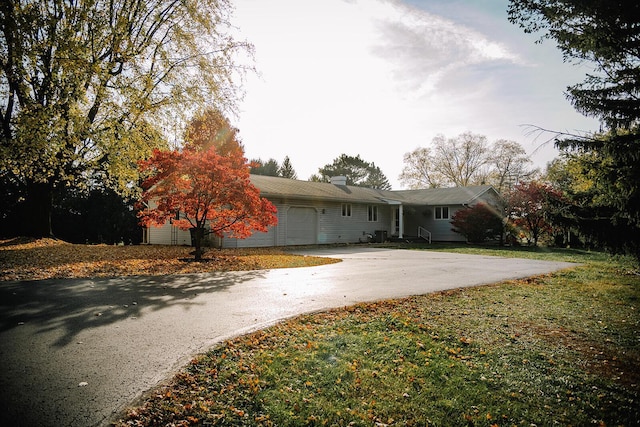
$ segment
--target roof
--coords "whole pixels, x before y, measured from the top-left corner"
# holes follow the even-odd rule
[[[461,187],[394,191],[392,190],[381,190],[361,187],[318,182],[294,180],[286,178],[258,175],[251,175],[251,181],[260,191],[262,196],[276,198],[315,200],[323,200],[341,202],[381,204],[434,205],[449,205],[468,204],[490,191],[496,192],[491,185]]]
[[[267,197],[282,197],[294,199],[328,200],[346,202],[383,203],[389,192],[385,191],[362,187],[343,185],[338,185],[327,183],[295,180],[286,178],[256,175],[251,175],[251,181],[260,191],[262,196]]]
[[[445,188],[438,188],[414,190],[408,190],[392,191],[397,200],[407,204],[449,205],[462,204],[468,204],[472,203],[486,193],[491,191],[497,194],[494,188],[489,185],[482,185],[478,186],[457,187]]]

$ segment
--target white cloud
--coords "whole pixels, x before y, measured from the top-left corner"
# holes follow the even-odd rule
[[[438,133],[453,136],[468,130],[488,136],[489,140],[502,138],[515,139],[532,152],[532,145],[527,146],[520,123],[546,124],[546,120],[562,117],[565,124],[576,122],[576,117],[562,95],[563,83],[556,81],[560,64],[540,65],[541,60],[530,53],[535,47],[531,40],[504,39],[505,30],[500,30],[501,40],[483,30],[399,1],[387,0],[269,0],[236,0],[236,21],[243,35],[256,46],[256,65],[262,77],[251,77],[245,89],[247,94],[238,123],[248,156],[281,161],[288,154],[300,178],[305,179],[341,154],[359,155],[365,160],[376,163],[397,188],[404,153],[425,145]]]

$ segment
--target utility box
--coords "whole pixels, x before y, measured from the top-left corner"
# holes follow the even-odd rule
[[[378,243],[383,243],[387,241],[387,231],[385,230],[376,230],[375,233],[375,241]]]

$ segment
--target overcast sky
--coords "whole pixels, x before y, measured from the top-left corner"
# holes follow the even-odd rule
[[[255,45],[255,63],[260,75],[250,75],[244,87],[246,95],[235,120],[248,158],[275,159],[280,162],[288,155],[299,178],[305,180],[341,154],[358,155],[380,167],[395,189],[401,189],[398,177],[403,167],[403,155],[417,148],[429,146],[435,135],[454,137],[466,131],[487,136],[489,140],[510,139],[520,143],[541,168],[558,153],[548,144],[540,148],[544,138],[529,134],[528,124],[561,131],[592,131],[598,129],[598,123],[575,112],[563,93],[567,86],[582,81],[589,68],[564,62],[553,41],[536,44],[537,35],[528,35],[507,20],[507,0],[235,0],[234,22],[244,37]]]

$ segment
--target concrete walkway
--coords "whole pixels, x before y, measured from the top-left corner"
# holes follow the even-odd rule
[[[107,425],[129,403],[176,371],[194,355],[225,339],[272,324],[281,319],[312,311],[348,305],[358,302],[407,296],[546,273],[569,267],[574,264],[418,251],[345,247],[307,250],[305,254],[342,258],[343,262],[324,266],[294,269],[175,276],[104,279],[51,280],[32,282],[0,282],[0,426],[90,426]]]

